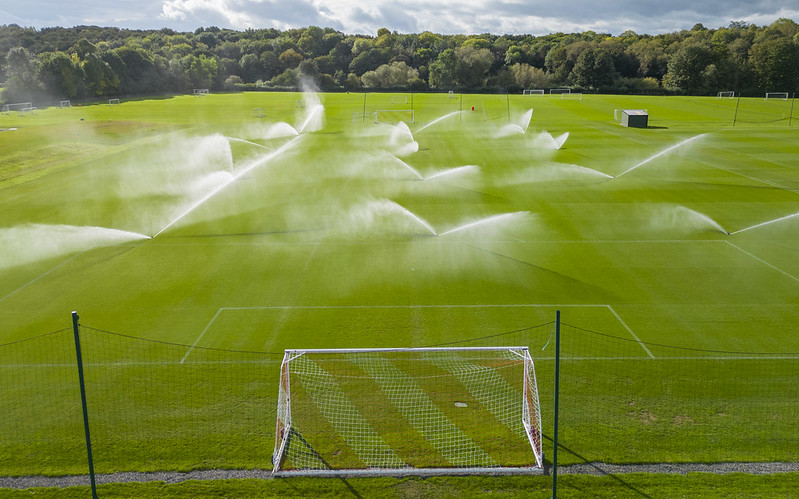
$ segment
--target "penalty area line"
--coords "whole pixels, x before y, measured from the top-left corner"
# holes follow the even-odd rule
[[[223,308],[219,308],[215,314],[190,347],[180,361],[182,365],[200,341],[223,310]]]
[[[725,242],[742,253],[771,268],[776,271],[793,280],[799,282],[799,278],[779,268],[774,265],[769,263],[753,254],[747,251],[731,242],[725,240]]]
[[[619,322],[629,333],[642,348],[647,354],[650,358],[655,359],[655,357],[652,353],[648,348],[633,331],[623,320],[615,310],[609,305],[605,305],[608,309],[616,318]]]

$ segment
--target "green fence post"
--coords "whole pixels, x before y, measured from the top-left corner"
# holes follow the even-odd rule
[[[79,327],[78,323],[79,317],[74,310],[72,316],[77,362],[83,416],[84,428],[87,451],[89,471],[92,495],[93,499],[97,499],[97,495],[91,443],[85,387],[82,357],[79,333]]]
[[[559,400],[559,386],[560,354],[560,311],[556,310],[555,333],[555,377],[554,410],[553,461],[553,470],[552,474],[553,478],[552,495],[553,499],[557,497],[557,476],[558,432]]]

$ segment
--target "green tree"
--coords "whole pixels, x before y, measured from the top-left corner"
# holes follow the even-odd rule
[[[531,66],[526,63],[518,63],[511,66],[509,70],[516,85],[523,89],[544,89],[551,86],[551,76],[541,69]]]
[[[570,75],[570,81],[576,85],[585,88],[591,88],[595,89],[610,85],[616,76],[613,60],[610,54],[602,48],[588,48],[580,54],[574,66]]]
[[[713,61],[713,53],[707,45],[689,42],[680,47],[668,62],[668,71],[663,82],[666,88],[687,93],[698,93],[706,88],[704,75],[707,68]]]
[[[3,99],[7,102],[32,101],[36,99],[39,95],[40,86],[38,78],[38,72],[39,62],[25,47],[14,47],[9,50],[6,56],[5,69],[7,79],[3,93]]]
[[[459,47],[455,50],[456,62],[453,74],[455,81],[458,86],[469,88],[476,88],[481,87],[485,84],[487,71],[491,68],[494,58],[490,50],[486,48],[476,48],[468,45]]]
[[[443,89],[453,89],[456,84],[454,73],[457,62],[457,56],[454,49],[447,49],[440,53],[437,59],[430,64],[429,69],[429,84],[432,88]]]
[[[85,77],[85,82],[89,95],[97,97],[117,94],[119,83],[119,78],[113,71],[109,64],[93,53],[88,55],[82,63],[82,67]]]
[[[84,73],[78,62],[77,57],[73,58],[63,52],[49,52],[40,55],[41,66],[40,69],[40,78],[44,86],[45,90],[53,96],[63,99],[72,99],[84,95],[85,91],[84,80]]]
[[[799,75],[799,49],[790,38],[774,38],[754,44],[750,50],[750,63],[758,84],[763,91],[796,91]]]
[[[241,79],[246,83],[252,83],[263,77],[263,67],[259,58],[256,54],[249,53],[242,56],[239,64],[241,68]]]

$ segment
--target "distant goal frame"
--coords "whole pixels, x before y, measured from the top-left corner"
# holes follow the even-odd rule
[[[281,365],[272,473],[276,476],[409,476],[471,475],[526,475],[542,473],[544,460],[542,445],[541,416],[534,364],[527,347],[442,347],[434,348],[286,349]]]
[[[785,100],[785,101],[789,100],[790,96],[789,92],[766,92],[764,100]]]

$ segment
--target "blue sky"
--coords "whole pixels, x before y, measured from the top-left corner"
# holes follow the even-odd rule
[[[280,29],[313,25],[334,28],[348,34],[373,34],[381,27],[405,33],[415,33],[427,30],[439,33],[497,33],[541,35],[560,31],[569,32],[592,30],[617,35],[626,30],[654,34],[689,29],[697,22],[711,28],[727,26],[730,21],[745,21],[764,26],[782,17],[799,20],[799,0],[620,0],[609,2],[592,0],[225,0],[73,0],[69,2],[34,0],[0,0],[0,23],[34,27],[94,25],[143,29],[168,27],[180,31],[192,31],[201,25],[237,29],[274,27]]]

